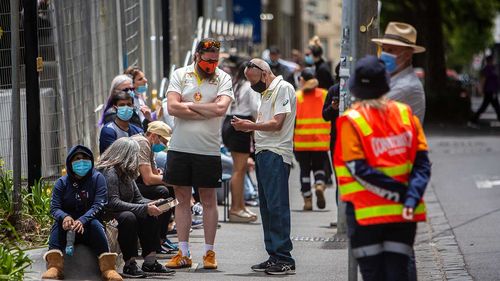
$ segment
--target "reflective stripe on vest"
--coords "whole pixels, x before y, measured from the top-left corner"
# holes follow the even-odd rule
[[[359,127],[361,130],[364,136],[370,135],[373,132],[372,129],[366,121],[365,119],[358,111],[354,110],[349,110],[347,114]]]
[[[406,106],[400,103],[396,103],[397,106],[400,112],[403,124],[410,126],[408,125],[412,124],[410,122],[410,118],[409,113]]]
[[[301,142],[295,141],[294,144],[295,148],[316,148],[321,147],[328,148],[330,144],[330,142]]]
[[[297,119],[296,122],[297,125],[317,124],[321,124],[326,123],[326,124],[330,123],[323,120],[325,119],[319,118],[306,118],[302,119]]]
[[[387,216],[398,215],[396,216],[402,215],[403,208],[403,204],[389,204],[387,205],[382,205],[370,207],[356,209],[355,214],[356,212],[356,220],[360,220],[378,217]],[[424,214],[426,210],[424,203],[419,203],[414,211],[414,215]]]
[[[324,134],[328,134],[330,133],[330,129],[313,128],[314,129],[295,129],[295,134],[300,135],[311,135]]]

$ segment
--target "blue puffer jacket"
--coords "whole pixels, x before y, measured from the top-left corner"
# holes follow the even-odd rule
[[[91,150],[86,147],[81,145],[77,145],[71,149],[67,157],[66,162],[67,175],[58,179],[54,187],[52,194],[51,206],[50,210],[52,215],[57,223],[61,223],[64,218],[69,215],[74,219],[79,220],[84,224],[94,219],[98,218],[103,208],[107,203],[107,186],[104,176],[99,172],[94,169],[93,155]],[[92,161],[92,169],[82,178],[78,179],[75,175],[72,169],[71,160],[78,152],[87,155]]]

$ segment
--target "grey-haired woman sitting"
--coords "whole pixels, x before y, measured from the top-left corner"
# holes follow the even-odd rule
[[[115,141],[102,155],[97,165],[97,169],[103,174],[106,179],[108,188],[108,203],[106,210],[105,219],[116,219],[118,223],[118,240],[125,262],[122,275],[126,277],[140,278],[150,274],[172,275],[175,271],[166,268],[156,260],[156,250],[160,245],[158,216],[163,212],[153,204],[156,202],[143,198],[135,182],[139,174],[138,163],[139,144],[131,138],[125,137]],[[134,258],[138,255],[137,242],[138,237],[141,244],[144,261],[141,271]]]

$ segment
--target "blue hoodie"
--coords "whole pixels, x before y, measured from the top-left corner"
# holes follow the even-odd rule
[[[69,215],[75,220],[80,220],[84,225],[93,219],[97,219],[103,208],[107,203],[107,186],[104,176],[99,172],[94,169],[93,155],[91,150],[84,146],[80,145],[76,145],[70,150],[66,160],[66,165],[67,175],[59,178],[53,188],[50,211],[56,222],[61,224],[65,217]],[[78,152],[86,155],[92,160],[92,169],[82,179],[77,179],[72,169],[71,160]]]

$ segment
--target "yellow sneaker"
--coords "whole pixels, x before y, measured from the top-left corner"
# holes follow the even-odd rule
[[[204,269],[217,269],[217,262],[215,256],[215,252],[211,250],[209,250],[203,258],[203,261]]]
[[[182,252],[179,250],[177,254],[168,261],[165,265],[165,267],[173,269],[186,268],[188,268],[192,266],[192,260],[190,257],[186,256],[182,256]]]

